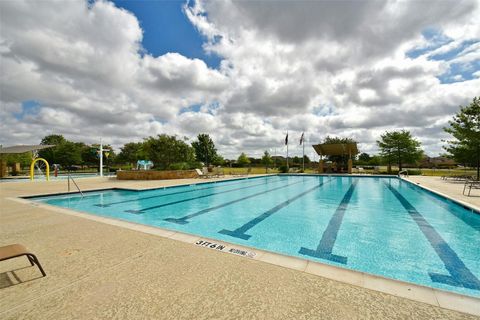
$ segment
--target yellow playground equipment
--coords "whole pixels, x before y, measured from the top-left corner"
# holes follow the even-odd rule
[[[42,168],[39,167],[39,170],[45,168],[45,172],[46,180],[49,181],[49,178],[50,170],[48,162],[45,159],[41,158],[34,158],[30,166],[30,180],[33,180],[34,178],[35,164],[40,161],[42,166]]]

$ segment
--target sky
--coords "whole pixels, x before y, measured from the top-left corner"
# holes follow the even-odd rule
[[[47,134],[63,134],[68,140],[98,143],[100,138],[118,149],[125,143],[142,141],[144,137],[165,133],[194,140],[198,133],[209,133],[221,154],[228,158],[235,158],[242,152],[259,157],[265,150],[281,155],[285,152],[284,139],[288,130],[290,155],[301,155],[300,136],[305,131],[306,154],[312,157],[314,153],[310,145],[321,142],[327,135],[352,138],[359,142],[360,152],[378,153],[376,142],[385,131],[405,129],[418,139],[429,156],[438,156],[448,135],[442,130],[461,105],[468,105],[480,91],[480,0],[450,1],[142,1],[44,1],[3,0],[0,5],[0,144],[4,146],[19,144],[37,144]]]

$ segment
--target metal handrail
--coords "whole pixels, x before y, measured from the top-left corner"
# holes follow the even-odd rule
[[[83,193],[75,181],[73,177],[68,173],[67,174],[68,188],[68,192],[70,192],[70,180],[72,180],[72,181],[76,187],[77,189],[80,193],[83,198],[84,196],[84,194]]]
[[[401,177],[402,172],[406,177],[409,177],[408,170],[403,170],[398,173],[398,177]]]

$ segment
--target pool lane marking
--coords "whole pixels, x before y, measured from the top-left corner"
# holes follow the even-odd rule
[[[219,231],[218,233],[242,239],[247,240],[252,236],[244,233],[261,222],[288,205],[309,193],[314,191],[318,189],[327,183],[334,179],[330,179],[326,181],[323,181],[317,185],[289,199],[283,202],[253,219],[233,231],[224,229]]]
[[[209,194],[195,197],[191,198],[184,199],[166,203],[154,206],[143,208],[139,210],[124,210],[124,212],[132,213],[136,214],[140,214],[148,210],[150,210],[168,206],[180,203],[191,201],[198,199],[209,197],[215,195],[227,193],[236,191],[255,187],[268,184],[268,180],[264,181],[266,182],[261,183],[233,189],[228,190]]]
[[[409,214],[425,236],[436,253],[443,263],[450,275],[446,275],[435,273],[429,273],[430,278],[434,282],[476,290],[480,290],[480,281],[469,269],[458,256],[455,252],[428,221],[417,211],[415,207],[394,188],[390,185],[385,183],[388,189],[392,192]]]
[[[347,257],[336,255],[332,253],[344,216],[358,181],[356,178],[350,186],[330,220],[328,225],[324,232],[316,250],[303,247],[300,248],[299,253],[300,254],[332,261],[343,264],[347,264]]]
[[[476,223],[473,221],[469,219],[469,214],[467,215],[463,214],[459,212],[453,211],[450,210],[449,204],[439,199],[433,194],[432,195],[429,191],[425,191],[414,185],[409,184],[411,183],[406,182],[407,186],[411,189],[422,195],[426,194],[427,196],[448,211],[448,212],[464,222],[464,223],[475,230],[480,232],[480,223]],[[457,206],[463,210],[467,210],[460,205],[452,201],[452,203],[456,206]],[[471,216],[474,218],[477,216],[473,215]]]
[[[219,183],[221,184],[214,183],[214,185],[209,187],[194,189],[187,190],[164,194],[150,196],[126,200],[104,204],[94,204],[95,206],[102,207],[110,207],[108,206],[119,204],[131,202],[142,200],[157,198],[163,197],[171,195],[186,193],[204,190],[221,187],[226,187],[239,184],[245,183],[246,179],[242,179],[242,181],[234,183],[229,184],[225,184]],[[273,182],[281,181],[283,180],[276,180]],[[254,179],[250,179],[251,182]],[[229,181],[224,181],[227,182]],[[186,187],[188,186],[183,186]]]
[[[195,217],[215,210],[229,205],[255,197],[274,191],[294,185],[305,181],[301,180],[296,182],[285,185],[264,191],[257,193],[231,201],[218,205],[214,207],[207,208],[191,214],[184,216],[180,218],[166,218],[163,220],[170,222],[180,224],[187,224],[189,223],[188,219],[191,219]]]

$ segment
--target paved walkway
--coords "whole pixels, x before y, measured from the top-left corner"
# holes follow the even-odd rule
[[[448,196],[476,207],[476,208],[480,209],[480,189],[472,189],[470,196],[463,195],[464,181],[456,181],[451,179],[445,180],[440,177],[424,176],[411,176],[407,179],[418,184],[436,191]]]
[[[0,183],[0,244],[22,243],[37,254],[47,273],[47,277],[39,279],[40,273],[22,258],[0,262],[0,319],[243,319],[479,319],[461,313],[338,282],[313,275],[253,260],[208,250],[185,243],[97,222],[10,200],[8,197],[66,191],[66,181],[56,182]],[[182,183],[199,182],[195,180],[146,181],[142,182],[118,181],[105,178],[77,179],[80,186],[84,190],[112,187],[144,188]]]

